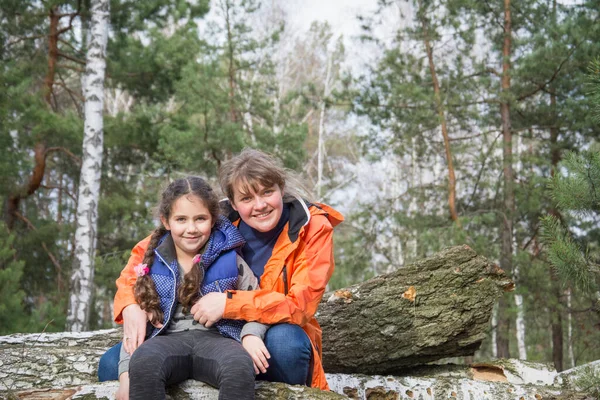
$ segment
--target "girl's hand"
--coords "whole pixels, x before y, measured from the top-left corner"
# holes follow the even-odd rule
[[[267,359],[270,359],[270,355],[262,339],[256,336],[250,334],[243,337],[242,340],[242,345],[250,355],[253,361],[254,365],[255,374],[257,375],[260,373],[266,373],[266,371],[269,366]]]
[[[116,393],[115,394],[115,399],[118,400],[129,400],[129,382],[130,384],[129,376],[128,372],[123,372],[119,377],[119,387]]]
[[[222,293],[212,292],[200,298],[191,308],[190,312],[195,320],[206,327],[209,327],[220,320],[223,316],[225,308],[226,298],[226,293]]]
[[[146,330],[147,317],[146,313],[142,310],[138,304],[131,304],[124,308],[122,312],[124,325],[124,334],[123,345],[125,350],[128,354],[132,354],[144,341]]]

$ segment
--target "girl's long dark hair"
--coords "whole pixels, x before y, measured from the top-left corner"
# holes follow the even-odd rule
[[[219,205],[217,196],[208,183],[200,177],[192,176],[174,181],[162,192],[161,199],[157,209],[159,217],[169,220],[174,202],[184,195],[195,196],[200,198],[209,212],[214,224],[219,214]],[[150,323],[163,323],[164,316],[160,306],[160,299],[153,280],[147,274],[136,280],[134,287],[134,294],[136,302],[140,305],[141,309],[150,314]],[[203,275],[200,271],[201,265],[195,264],[184,277],[184,281],[178,288],[178,300],[183,306],[185,311],[189,310],[199,297],[199,289]],[[154,261],[154,251],[160,240],[168,231],[162,224],[153,231],[142,262],[151,268]]]

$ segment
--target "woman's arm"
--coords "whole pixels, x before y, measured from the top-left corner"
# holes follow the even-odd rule
[[[287,295],[279,292],[266,289],[262,289],[254,291],[232,291],[228,293],[224,302],[223,318],[236,319],[241,319],[269,324],[284,323],[293,323],[301,326],[307,323],[314,315],[320,302],[328,282],[334,270],[333,245],[333,228],[325,216],[315,214],[306,228],[304,248],[298,248],[299,253],[295,259],[294,271],[289,281],[289,290]]]
[[[114,302],[114,308],[115,322],[124,324],[124,330],[123,347],[130,355],[145,340],[147,316],[145,312],[136,304],[133,292],[133,287],[136,281],[137,277],[134,271],[133,267],[141,263],[149,243],[151,237],[147,237],[136,245],[132,250],[127,264],[116,281],[117,289]]]

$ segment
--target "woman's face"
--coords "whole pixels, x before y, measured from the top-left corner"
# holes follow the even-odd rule
[[[239,213],[242,220],[252,228],[260,232],[268,232],[276,227],[281,217],[283,210],[283,190],[276,184],[269,187],[265,187],[259,183],[256,191],[249,185],[245,185],[238,182],[234,187],[234,198],[232,202],[233,208]],[[248,189],[248,192],[243,191]]]

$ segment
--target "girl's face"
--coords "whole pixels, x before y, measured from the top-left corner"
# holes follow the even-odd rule
[[[276,227],[281,217],[283,210],[283,192],[280,187],[276,184],[270,187],[265,187],[259,184],[257,192],[247,185],[243,185],[239,183],[234,186],[234,198],[231,206],[239,213],[242,220],[252,228],[260,232],[268,232]],[[249,192],[241,192],[247,188]]]
[[[209,238],[214,224],[213,218],[201,199],[195,195],[185,195],[178,198],[173,204],[171,208],[171,213],[168,219],[161,217],[161,220],[166,229],[170,230],[176,249],[178,259],[186,259],[197,254],[201,248],[205,245]]]

